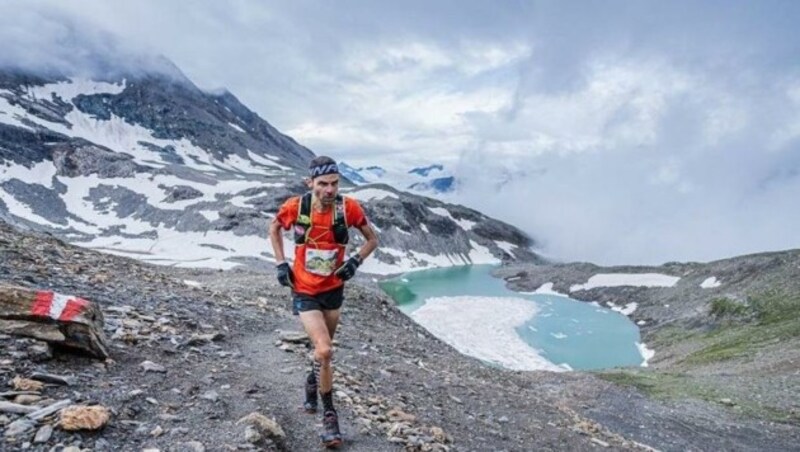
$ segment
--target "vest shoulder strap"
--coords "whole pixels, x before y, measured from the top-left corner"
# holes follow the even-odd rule
[[[312,195],[310,191],[301,197],[299,201],[298,212],[296,222],[296,224],[311,224],[311,213]]]
[[[312,209],[312,192],[307,192],[299,200],[298,212],[295,224],[295,243],[299,245],[304,244],[311,229],[313,212]],[[349,240],[349,236],[345,206],[345,198],[340,195],[337,195],[334,208],[332,225],[331,226],[335,241],[339,244],[346,245]]]

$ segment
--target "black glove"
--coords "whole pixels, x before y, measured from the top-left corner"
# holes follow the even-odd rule
[[[343,281],[346,281],[352,278],[356,274],[356,269],[361,265],[361,259],[357,254],[349,259],[338,268],[337,267],[336,271],[333,273]]]
[[[283,286],[294,288],[294,279],[292,271],[288,263],[287,262],[283,262],[277,266],[277,278],[279,283]]]

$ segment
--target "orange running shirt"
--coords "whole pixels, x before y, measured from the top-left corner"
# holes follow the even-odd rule
[[[333,232],[333,215],[335,206],[324,212],[317,212],[312,207],[311,218],[312,224],[306,243],[295,247],[295,257],[293,265],[295,292],[310,295],[314,295],[335,289],[343,285],[343,281],[331,273],[344,262],[345,247],[336,243]],[[368,223],[362,207],[355,198],[343,197],[346,223],[350,227],[360,228]],[[276,217],[276,221],[286,230],[291,229],[296,221],[301,197],[297,196],[289,199],[282,205]]]

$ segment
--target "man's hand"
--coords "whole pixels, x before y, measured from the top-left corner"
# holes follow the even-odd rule
[[[350,258],[337,269],[334,273],[337,277],[339,277],[342,281],[346,281],[352,278],[355,274],[357,268],[361,265],[361,261],[360,256],[356,255]]]
[[[283,262],[277,266],[277,278],[279,283],[283,286],[287,287],[294,288],[294,279],[292,271],[288,263],[287,262]]]

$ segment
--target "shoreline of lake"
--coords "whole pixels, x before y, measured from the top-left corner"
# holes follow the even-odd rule
[[[400,275],[380,283],[380,288],[393,299],[401,310],[435,335],[461,352],[489,363],[517,370],[593,370],[617,367],[631,367],[646,364],[646,358],[637,327],[625,316],[610,309],[564,297],[558,300],[551,299],[547,294],[535,294],[514,292],[506,287],[503,280],[492,275],[496,266],[478,265],[418,271]],[[518,303],[527,304],[530,314],[521,319],[513,317]],[[431,300],[447,304],[448,309],[429,308],[420,314],[415,313],[429,304]],[[486,338],[482,343],[469,334],[481,330]],[[509,346],[517,352],[511,356],[503,351]],[[459,306],[454,297],[464,303]],[[517,300],[506,303],[502,300]]]

